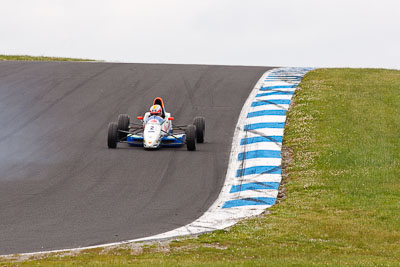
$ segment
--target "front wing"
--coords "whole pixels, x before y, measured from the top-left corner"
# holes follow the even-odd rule
[[[172,136],[165,136],[161,138],[161,146],[166,147],[179,147],[185,144],[186,138],[186,134],[175,134]],[[126,143],[127,143],[132,146],[143,146],[143,135],[135,134],[128,134],[127,136]]]

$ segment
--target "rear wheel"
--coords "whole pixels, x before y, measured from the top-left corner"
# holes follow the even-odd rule
[[[205,132],[205,121],[204,117],[195,117],[194,119],[194,123],[193,123],[196,127],[196,138],[198,143],[202,143],[204,142]]]
[[[127,131],[129,131],[130,119],[129,115],[125,114],[120,114],[118,117],[118,121],[117,126],[118,124],[118,130]],[[118,131],[118,136],[120,140],[127,137],[127,133],[119,132]]]
[[[117,147],[118,137],[118,127],[117,123],[113,122],[110,122],[108,126],[108,141],[107,139],[108,148],[115,148]]]
[[[189,125],[186,129],[186,140],[187,150],[192,151],[196,150],[196,127],[193,125]]]

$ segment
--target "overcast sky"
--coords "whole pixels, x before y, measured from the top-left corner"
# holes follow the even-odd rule
[[[379,67],[400,69],[400,0],[330,0],[195,0],[59,0],[0,0],[0,54],[21,54],[88,58],[110,61],[148,63],[180,63],[271,66],[357,67]]]

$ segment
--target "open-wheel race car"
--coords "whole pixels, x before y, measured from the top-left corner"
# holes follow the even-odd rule
[[[118,143],[126,143],[132,146],[142,146],[147,149],[156,149],[162,147],[179,147],[186,144],[188,150],[196,150],[196,143],[203,143],[205,135],[205,119],[202,117],[195,117],[193,123],[189,125],[173,125],[172,121],[174,120],[170,113],[165,112],[163,101],[160,97],[154,99],[150,112],[146,112],[144,116],[138,116],[137,118],[141,123],[132,123],[128,114],[119,114],[117,122],[110,122],[108,126],[108,136],[107,143],[109,148],[116,148]]]

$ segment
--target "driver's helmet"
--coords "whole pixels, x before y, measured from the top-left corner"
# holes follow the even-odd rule
[[[162,114],[162,107],[159,105],[154,105],[152,106],[151,106],[150,110],[150,114],[152,115],[161,116]]]

